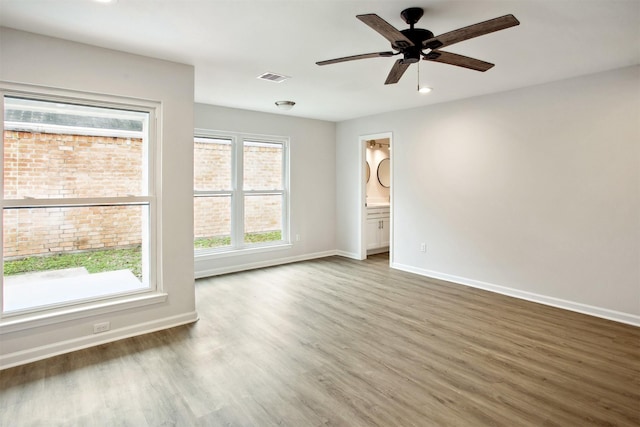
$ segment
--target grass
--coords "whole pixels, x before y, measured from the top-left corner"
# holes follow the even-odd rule
[[[244,239],[246,243],[256,243],[278,241],[282,239],[280,229],[275,231],[255,233],[246,233]],[[194,247],[198,249],[207,248],[213,248],[230,245],[231,241],[229,236],[215,236],[215,237],[195,239]]]
[[[116,249],[75,253],[59,253],[54,255],[40,256],[34,256],[16,260],[4,262],[4,276],[33,272],[81,267],[85,267],[89,273],[94,273],[126,269],[131,271],[139,278],[141,278],[141,247],[136,248]]]
[[[141,266],[141,248],[114,249],[73,253],[61,253],[50,255],[33,256],[4,262],[4,276],[34,272],[72,268],[85,267],[89,273],[95,273],[119,270],[129,270],[140,279],[142,277]],[[276,231],[245,234],[245,243],[255,243],[277,241],[281,240],[281,231]],[[195,240],[194,248],[212,248],[230,245],[230,236],[200,238]]]
[[[221,237],[199,238],[195,239],[194,243],[194,247],[197,249],[208,248],[212,248],[230,245],[231,240],[229,236],[223,236]]]

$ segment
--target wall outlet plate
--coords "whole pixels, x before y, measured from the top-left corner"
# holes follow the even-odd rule
[[[93,327],[94,333],[99,333],[108,331],[110,328],[110,322],[103,322],[99,323],[95,323]]]

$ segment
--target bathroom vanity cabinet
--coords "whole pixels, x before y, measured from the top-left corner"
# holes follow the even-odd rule
[[[389,248],[390,239],[390,212],[389,205],[382,205],[378,206],[371,206],[367,207],[366,234],[367,250],[372,251]]]

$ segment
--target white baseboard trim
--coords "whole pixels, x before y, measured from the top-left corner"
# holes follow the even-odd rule
[[[114,329],[103,333],[84,336],[64,341],[3,355],[0,355],[0,370],[6,369],[59,355],[127,338],[187,324],[192,323],[198,320],[197,311],[186,313],[166,318],[129,326],[124,328]]]
[[[423,269],[397,263],[393,263],[390,267],[400,270],[431,278],[442,280],[458,284],[481,289],[517,298],[542,304],[585,314],[610,320],[635,326],[640,326],[640,316],[575,302],[507,287],[439,272]]]
[[[388,246],[386,247],[379,248],[367,250],[367,255],[373,255],[383,253],[390,252],[390,248]]]
[[[336,255],[348,258],[357,260],[361,260],[363,259],[359,253],[355,253],[343,251],[338,250],[337,252],[336,250]]]
[[[295,256],[273,259],[251,263],[247,263],[204,270],[195,272],[195,278],[197,279],[231,273],[260,268],[268,267],[313,259],[338,255],[334,249],[329,251],[319,252]]]

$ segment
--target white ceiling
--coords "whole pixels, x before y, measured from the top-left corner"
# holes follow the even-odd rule
[[[336,121],[389,111],[409,108],[507,90],[640,63],[640,1],[636,0],[391,0],[385,1],[345,0],[120,0],[111,4],[101,4],[91,0],[0,0],[0,25],[8,27],[143,55],[195,65],[195,102],[261,111],[280,113],[273,103],[277,100],[294,100],[297,104],[292,110],[282,114]],[[367,59],[319,67],[316,61],[357,54],[391,50],[388,41],[354,17],[359,14],[375,13],[400,30],[408,27],[398,15],[405,7],[422,7],[426,12],[416,27],[430,29],[435,35],[509,13],[520,19],[522,25],[459,43],[443,49],[495,63],[495,68],[483,73],[443,64],[422,61],[420,65],[421,82],[435,88],[431,94],[417,94],[417,65],[412,65],[398,84],[385,86],[383,81],[397,57]],[[265,82],[255,78],[266,71],[292,76],[290,80],[280,83]]]

